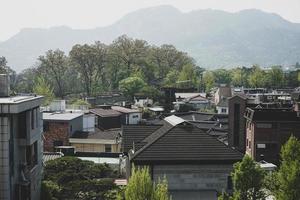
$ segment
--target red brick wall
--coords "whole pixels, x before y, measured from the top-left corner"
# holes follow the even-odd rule
[[[62,141],[63,143],[63,145],[69,145],[69,124],[64,122],[49,122],[49,126],[48,131],[44,132],[44,151],[54,151],[53,141]]]

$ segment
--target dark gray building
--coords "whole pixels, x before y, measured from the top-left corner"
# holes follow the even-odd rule
[[[0,200],[30,200],[36,200],[40,199],[40,193],[42,165],[42,143],[41,139],[42,129],[42,125],[40,107],[42,100],[42,96],[9,96],[9,91],[4,93],[2,89],[0,100]],[[5,84],[1,84],[1,87],[5,87]]]

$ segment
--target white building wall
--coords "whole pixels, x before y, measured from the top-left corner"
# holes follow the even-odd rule
[[[129,116],[128,124],[137,124],[141,121],[142,117],[142,113],[131,113],[127,116]]]

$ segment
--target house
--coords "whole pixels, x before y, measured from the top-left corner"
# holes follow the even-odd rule
[[[214,95],[214,99],[215,105],[218,105],[219,103],[222,99],[226,99],[232,96],[232,88],[229,86],[222,84],[217,90]]]
[[[74,133],[77,131],[82,131],[83,129],[83,113],[69,113],[65,112],[45,113],[44,111],[43,116],[43,125],[44,135],[43,133],[44,141],[44,151],[51,152],[51,151],[55,151],[55,147],[58,146],[65,146],[69,145],[69,139],[72,135]]]
[[[229,110],[228,105],[228,99],[224,97],[223,96],[216,106],[217,113],[220,114],[228,114]]]
[[[96,127],[97,127],[104,130],[114,128],[120,128],[121,126],[121,117],[122,113],[119,112],[112,109],[111,110],[111,106],[101,106],[98,108],[90,109],[90,112],[94,114],[95,114],[96,118],[95,117],[96,123]]]
[[[78,131],[76,132],[70,137],[69,142],[71,146],[75,147],[75,151],[78,152],[97,152],[116,153],[120,153],[120,149],[121,145],[120,146],[121,138],[121,130],[119,129],[113,129],[107,130],[95,129],[95,131],[93,132],[88,132]]]
[[[120,128],[122,124],[123,125],[132,124],[137,124],[141,121],[142,117],[142,113],[138,110],[131,109],[119,106],[114,106],[104,105],[102,106],[97,107],[99,108],[90,109],[90,112],[96,115],[96,126],[99,128],[104,130],[114,128]]]
[[[194,125],[176,116],[169,116],[164,119],[162,125],[143,125],[123,126],[123,141],[122,148],[124,152],[128,154],[128,163],[138,166],[147,166],[150,168],[151,176],[155,181],[162,177],[166,176],[168,183],[169,190],[174,200],[181,199],[190,199],[188,200],[201,199],[206,200],[217,199],[217,192],[230,191],[232,187],[230,174],[234,163],[242,159],[242,154],[227,146],[214,137],[208,134]]]
[[[175,95],[176,101],[179,102],[185,100],[183,99],[188,99],[198,96],[202,96],[200,97],[206,98],[206,93],[195,93],[197,92],[182,93],[176,92]]]
[[[133,109],[131,109],[119,106],[112,106],[111,108],[114,110],[119,112],[122,113],[121,118],[121,123],[125,125],[133,124],[137,124],[141,121],[142,117],[142,115],[141,111]]]
[[[271,163],[278,164],[280,156],[280,150],[283,144],[288,140],[291,135],[300,138],[300,118],[297,112],[291,109],[287,108],[247,108],[245,113],[246,123],[246,153],[253,157],[255,160],[259,161],[262,159],[266,161]]]
[[[187,96],[186,98],[179,96],[176,102],[173,102],[175,110],[181,112],[181,111],[186,112],[193,110],[207,109],[211,108],[211,101],[204,97],[199,94],[197,94],[193,96],[191,95],[184,95],[184,97]],[[192,93],[187,93],[188,94],[194,94]],[[183,93],[183,94],[187,94],[185,93]]]
[[[141,108],[146,107],[152,106],[154,102],[153,103],[153,99],[149,98],[147,95],[143,94],[135,94],[134,99],[134,105]]]
[[[9,83],[9,76],[1,74],[0,77],[0,134],[0,200],[21,199],[26,199],[39,200],[42,175],[42,149],[43,144],[41,140],[42,133],[41,129],[42,125],[40,107],[43,97],[35,95],[10,96]]]

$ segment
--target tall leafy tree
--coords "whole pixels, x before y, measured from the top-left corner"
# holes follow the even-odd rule
[[[34,84],[33,88],[33,92],[39,95],[45,96],[44,97],[43,105],[48,105],[54,98],[53,88],[49,85],[43,77],[37,77]]]
[[[124,93],[124,94],[132,99],[133,99],[135,93],[137,93],[141,91],[146,85],[146,83],[141,78],[137,77],[129,77],[120,81],[119,86],[120,91]]]
[[[234,198],[237,200],[264,200],[266,195],[263,189],[264,184],[265,172],[250,156],[246,155],[245,155],[242,161],[237,163],[234,165],[234,169],[232,173],[234,189]]]
[[[265,72],[258,66],[253,66],[252,68],[252,72],[249,77],[248,79],[249,83],[250,86],[256,88],[260,87],[264,87],[266,82]]]
[[[270,71],[267,72],[267,76],[266,78],[269,85],[270,86],[273,88],[279,88],[283,86],[284,84],[284,74],[282,69],[281,66],[273,66]]]
[[[97,85],[100,78],[101,79],[103,83],[105,78],[104,72],[104,68],[107,58],[107,52],[106,45],[103,44],[99,42],[94,43],[96,44],[90,45],[86,44],[82,45],[75,45],[70,52],[70,57],[73,62],[78,70],[83,81],[86,94],[89,96],[98,92],[95,90],[98,89]]]
[[[200,76],[197,73],[196,67],[190,64],[186,64],[188,65],[184,65],[180,73],[179,74],[178,81],[186,82],[188,86],[197,87],[199,86],[199,80]]]
[[[153,183],[150,176],[149,169],[146,167],[142,168],[138,168],[136,169],[133,167],[131,176],[125,190],[125,200],[169,200],[170,198],[169,194],[168,193],[168,185],[165,177],[163,180],[158,180],[158,183],[156,184]]]
[[[65,84],[67,77],[66,78],[66,73],[68,69],[68,65],[69,65],[67,56],[65,55],[63,51],[62,51],[58,49],[54,51],[52,50],[47,51],[45,55],[38,58],[39,62],[40,60],[40,66],[41,70],[44,74],[44,77],[51,81],[55,83],[55,88],[57,88],[59,97],[64,98],[65,94]]]
[[[216,83],[221,84],[230,84],[230,83],[232,79],[232,75],[229,70],[223,69],[216,69],[218,70],[214,70],[215,79]]]
[[[281,153],[281,163],[280,167],[276,176],[277,183],[277,187],[274,187],[275,190],[274,193],[277,200],[296,200],[300,199],[300,186],[299,188],[300,182],[300,142],[296,137],[292,136],[291,136],[287,142],[282,146]]]
[[[205,91],[208,92],[215,86],[215,77],[214,73],[210,71],[206,71],[203,76],[203,82],[205,86]]]
[[[114,40],[111,45],[112,51],[110,52],[122,60],[122,64],[125,66],[127,75],[128,77],[130,74],[132,69],[135,65],[139,65],[146,56],[148,51],[148,47],[149,47],[147,42],[143,40],[133,39],[125,35],[123,35]]]

